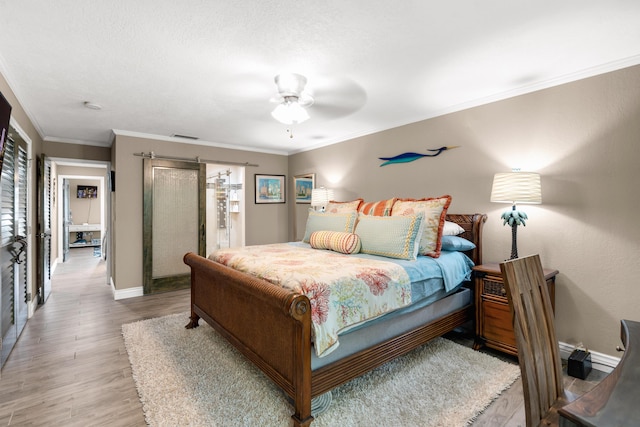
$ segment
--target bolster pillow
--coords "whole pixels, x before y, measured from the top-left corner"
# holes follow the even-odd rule
[[[312,248],[317,249],[326,249],[346,254],[358,253],[361,248],[361,241],[358,235],[346,232],[330,231],[314,231],[311,235],[309,241]]]

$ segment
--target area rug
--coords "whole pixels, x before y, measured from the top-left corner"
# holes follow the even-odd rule
[[[154,426],[290,426],[293,409],[284,394],[260,371],[252,365],[201,319],[199,328],[187,330],[188,315],[184,313],[125,324],[122,328],[125,344],[131,364],[133,376],[148,424]],[[355,426],[466,426],[520,376],[518,366],[439,337],[422,347],[334,390],[332,403],[326,411],[318,415],[312,427]]]

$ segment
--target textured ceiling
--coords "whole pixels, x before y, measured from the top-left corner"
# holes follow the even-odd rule
[[[364,0],[335,1],[91,0],[0,0],[0,69],[44,140],[109,146],[114,132],[171,139],[172,133],[198,137],[202,144],[281,153],[291,153],[321,146],[489,102],[640,63],[640,0],[556,0],[412,1]],[[268,100],[276,94],[274,75],[288,71],[305,75],[316,102],[309,108],[310,120],[292,128],[294,137],[269,115],[275,105]],[[100,112],[83,107],[85,100],[103,106]]]

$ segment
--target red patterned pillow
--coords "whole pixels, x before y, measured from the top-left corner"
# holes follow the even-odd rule
[[[451,202],[451,196],[447,195],[436,198],[414,199],[398,199],[393,206],[392,212],[392,216],[398,216],[415,215],[422,212],[424,216],[424,226],[420,242],[419,254],[429,256],[436,258],[440,256],[442,240],[442,236],[445,220],[447,210]]]
[[[317,249],[326,249],[346,254],[358,253],[361,248],[361,241],[358,235],[352,233],[331,231],[316,231],[311,234],[309,242],[312,248]]]
[[[381,216],[391,216],[392,208],[397,198],[392,198],[390,199],[377,201],[375,202],[363,202],[359,207],[358,211],[366,215]]]

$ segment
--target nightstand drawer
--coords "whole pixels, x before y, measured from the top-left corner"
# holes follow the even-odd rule
[[[517,349],[515,335],[512,324],[512,318],[499,264],[484,264],[473,267],[474,275],[474,285],[476,308],[476,336],[474,348],[478,349],[484,346],[490,347],[510,354],[517,355]],[[545,278],[552,306],[555,309],[555,278],[558,273],[557,270],[544,269]]]
[[[516,347],[516,341],[514,332],[512,326],[512,318],[508,304],[485,300],[482,300],[482,310],[484,314],[483,319],[483,328],[484,338],[488,341],[500,342],[509,346]]]
[[[482,295],[492,295],[504,298],[504,302],[508,302],[507,300],[506,291],[504,285],[501,280],[499,281],[492,278],[487,277],[482,280],[483,283],[482,288]]]

